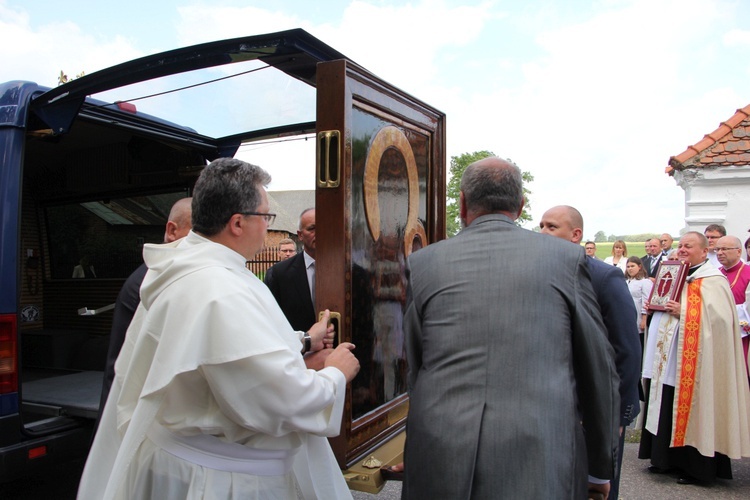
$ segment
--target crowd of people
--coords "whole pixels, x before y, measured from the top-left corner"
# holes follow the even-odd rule
[[[553,206],[542,215],[539,234],[514,224],[524,207],[521,170],[512,162],[492,156],[469,165],[461,180],[459,209],[464,229],[455,237],[426,246],[408,257],[403,325],[408,368],[409,411],[403,463],[386,471],[403,476],[402,498],[617,498],[625,430],[641,412],[642,434],[638,457],[650,460],[649,473],[675,473],[680,485],[731,477],[731,460],[750,455],[750,393],[747,359],[750,325],[750,267],[742,261],[742,243],[716,224],[681,236],[674,254],[670,234],[646,241],[644,257],[629,256],[625,242],[615,241],[610,258],[598,260],[594,241],[582,242],[584,220],[576,207]],[[326,437],[340,433],[347,387],[360,368],[354,344],[335,341],[328,311],[315,311],[315,208],[305,209],[299,219],[300,253],[292,239],[280,242],[283,260],[270,268],[263,283],[244,266],[263,246],[271,215],[265,189],[271,177],[259,167],[234,159],[218,159],[203,169],[191,198],[176,203],[162,245],[145,245],[143,266],[127,282],[118,301],[101,419],[79,488],[79,498],[352,498]],[[684,272],[667,276],[665,260],[685,267]],[[650,302],[655,293],[666,296],[663,307]]]

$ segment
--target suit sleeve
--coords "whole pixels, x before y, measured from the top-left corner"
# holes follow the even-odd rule
[[[418,311],[413,299],[413,288],[412,281],[413,277],[408,263],[405,272],[406,272],[407,282],[407,293],[404,317],[405,347],[407,358],[408,373],[407,378],[407,388],[410,393],[413,388],[416,378],[422,364],[422,345],[421,341],[422,337],[420,312]]]
[[[620,381],[619,386],[620,404],[620,426],[627,426],[638,414],[640,410],[638,390],[638,386],[641,363],[641,348],[637,329],[639,313],[636,309],[626,282],[622,273],[608,270],[600,287],[598,300],[603,320],[608,333],[609,339],[615,353],[615,364]]]
[[[614,363],[612,348],[608,341],[582,252],[574,278],[575,298],[571,312],[572,332],[573,365],[576,381],[576,388],[586,440],[589,474],[598,478],[609,479],[614,478],[619,435],[618,415],[619,416],[618,378]],[[619,269],[613,268],[616,272],[620,273]]]
[[[264,282],[269,289],[273,292],[273,291],[275,287],[275,280],[273,274],[273,265],[266,270],[266,272],[264,278]]]

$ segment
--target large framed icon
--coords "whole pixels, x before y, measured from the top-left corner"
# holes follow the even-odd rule
[[[341,436],[330,441],[340,465],[345,469],[403,429],[408,411],[406,384],[407,369],[402,324],[406,295],[405,267],[408,256],[422,247],[445,237],[445,165],[444,114],[380,80],[350,61],[340,60],[318,64],[317,74],[316,307],[341,313],[339,339],[354,342],[361,369],[349,388]]]

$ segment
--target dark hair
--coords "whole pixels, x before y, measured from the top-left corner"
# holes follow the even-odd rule
[[[192,203],[192,218],[194,231],[207,236],[212,236],[220,232],[232,216],[237,213],[250,212],[256,211],[262,200],[260,189],[270,183],[271,177],[266,171],[259,167],[240,160],[229,158],[218,158],[204,168],[195,184]]]
[[[523,189],[521,172],[517,165],[508,160],[500,160],[503,164],[502,166],[473,163],[467,167],[461,180],[461,188],[467,208],[474,211],[488,213],[508,212],[515,214],[521,209],[523,202]]]
[[[642,261],[639,257],[635,256],[630,256],[632,257],[628,257],[627,263],[633,263],[639,266],[639,272],[633,277],[637,280],[644,279],[648,276],[644,267]],[[626,276],[629,278],[630,276],[626,272]]]
[[[706,232],[710,231],[714,231],[719,232],[722,236],[726,236],[727,234],[726,229],[723,225],[715,224],[709,224],[704,230],[703,234],[705,235]]]

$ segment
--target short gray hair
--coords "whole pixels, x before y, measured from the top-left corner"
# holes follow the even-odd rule
[[[463,193],[467,209],[477,212],[490,213],[507,212],[515,214],[521,209],[524,200],[523,191],[522,175],[518,166],[510,160],[495,159],[500,161],[492,164],[487,164],[487,158],[473,163],[467,167],[461,180],[461,189]]]
[[[220,232],[232,216],[237,213],[250,212],[256,211],[262,200],[260,189],[270,183],[271,177],[266,171],[259,167],[234,158],[218,158],[204,168],[195,184],[192,203],[192,211],[193,227],[195,231],[207,236],[212,236]]]

